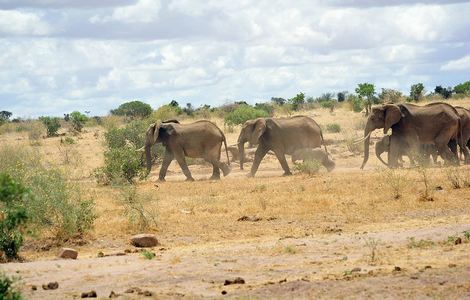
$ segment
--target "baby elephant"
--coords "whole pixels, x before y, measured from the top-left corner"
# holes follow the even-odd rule
[[[306,161],[311,160],[315,160],[319,161],[330,173],[335,167],[335,163],[323,149],[317,148],[302,148],[294,151],[292,155],[292,162],[294,163],[299,160]]]

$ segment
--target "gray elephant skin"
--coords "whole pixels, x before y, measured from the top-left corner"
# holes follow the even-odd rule
[[[440,156],[447,162],[458,165],[458,159],[455,145],[455,151],[451,151],[448,145],[456,144],[461,131],[460,118],[455,108],[448,104],[439,102],[421,106],[410,104],[385,104],[378,107],[374,107],[371,114],[368,118],[364,131],[364,158],[361,169],[366,165],[369,157],[369,149],[370,135],[373,130],[383,128],[384,135],[392,128],[392,134],[390,137],[390,142],[388,160],[388,166],[395,169],[398,165],[398,160],[403,148],[410,149],[410,153],[419,153],[419,148],[421,144],[435,144]],[[469,153],[465,147],[462,151]]]
[[[242,171],[245,157],[244,152],[244,143],[249,142],[252,144],[258,144],[249,176],[255,176],[261,161],[268,151],[272,150],[275,154],[281,165],[284,171],[284,175],[291,175],[291,173],[285,157],[286,154],[292,155],[295,150],[303,148],[314,148],[321,147],[324,143],[322,132],[319,125],[312,119],[306,116],[296,116],[288,118],[262,118],[246,121],[242,127],[238,140],[238,144],[240,156],[240,168]]]
[[[294,163],[299,160],[302,160],[303,162],[307,161],[311,161],[315,160],[320,162],[327,170],[329,172],[331,172],[335,167],[335,162],[330,158],[328,153],[325,150],[317,148],[316,149],[310,148],[302,148],[294,151],[292,155],[292,162]]]
[[[388,166],[388,164],[382,159],[381,155],[385,152],[389,153],[390,145],[390,137],[391,136],[387,135],[375,143],[375,153],[377,157],[384,165]],[[431,144],[423,144],[420,148],[423,163],[427,165],[429,164],[429,157],[432,157],[434,163],[437,163],[438,152],[435,146]],[[411,164],[414,165],[415,163],[414,159],[417,158],[408,151],[411,150],[403,147],[398,155],[398,161],[403,162],[402,156],[408,156]]]
[[[228,164],[230,164],[228,154],[226,140],[222,131],[213,123],[209,121],[203,120],[188,124],[180,124],[174,120],[167,122],[157,122],[150,125],[146,132],[145,152],[146,156],[147,171],[150,172],[151,168],[151,146],[157,143],[162,143],[165,148],[165,152],[161,168],[159,174],[159,180],[164,181],[168,167],[173,159],[176,159],[188,181],[194,181],[186,162],[185,157],[198,158],[202,158],[213,165],[213,173],[211,179],[220,179],[220,169],[226,177],[230,172],[228,165],[220,161],[222,142],[225,146]]]
[[[470,112],[468,109],[458,106],[454,106],[457,111],[459,115],[461,123],[461,136],[458,138],[462,140],[460,141],[459,139],[459,145],[463,145],[467,147],[467,150],[470,145]],[[466,165],[470,163],[470,156],[468,155],[468,151],[463,151],[461,147],[461,152],[464,156]]]

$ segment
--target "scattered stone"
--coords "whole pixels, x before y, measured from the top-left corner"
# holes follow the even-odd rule
[[[414,275],[410,276],[410,279],[414,279],[415,280],[419,278],[417,277],[419,276]]]
[[[81,293],[81,298],[97,298],[97,294],[96,291],[93,290],[89,292],[85,292]]]
[[[462,240],[461,237],[459,237],[455,239],[454,243],[455,245],[462,244]]]
[[[443,285],[448,282],[446,281],[442,281],[438,283],[440,284],[438,285]]]
[[[436,186],[435,189],[436,191],[440,191],[444,190],[442,186]]]
[[[270,217],[265,220],[269,221],[272,221],[277,220],[277,217]]]
[[[245,280],[243,278],[239,277],[236,278],[232,280],[226,279],[224,283],[224,286],[228,285],[237,284],[245,284]]]
[[[155,235],[153,234],[139,234],[131,237],[131,244],[136,247],[153,247],[158,245],[158,241]]]
[[[101,252],[98,252],[97,257],[100,258],[104,257],[105,256],[103,252],[99,251]]]
[[[109,296],[109,298],[115,298],[119,297],[119,294],[118,294],[113,291],[112,290]]]
[[[42,287],[44,290],[54,290],[58,288],[59,286],[58,282],[49,282],[48,284],[43,284]]]
[[[450,268],[455,268],[457,265],[453,263],[451,263],[447,266]]]
[[[243,216],[239,218],[238,217],[237,221],[244,221],[257,222],[262,220],[262,218],[254,216],[252,217],[247,216]]]
[[[286,277],[285,279],[280,280],[279,283],[286,283],[287,281]]]
[[[221,292],[222,295],[226,295],[227,293],[227,291],[223,290]]]
[[[146,290],[144,291],[142,291],[138,292],[138,295],[142,295],[147,297],[151,297],[152,295],[152,293],[150,291]]]
[[[396,266],[394,267],[394,271],[399,272],[403,269],[400,268],[402,267]]]
[[[32,285],[31,288],[31,290],[36,291],[37,290],[37,286],[36,285]]]
[[[428,265],[424,267],[424,270],[429,269],[433,268],[431,267],[433,266]]]
[[[141,292],[141,289],[137,287],[133,287],[128,289],[124,292],[127,293],[137,293]]]
[[[60,251],[59,257],[65,259],[77,259],[78,255],[78,253],[75,249],[69,248],[62,248],[61,253]]]

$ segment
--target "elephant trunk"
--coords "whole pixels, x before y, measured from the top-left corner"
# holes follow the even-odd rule
[[[377,148],[380,148],[376,146],[376,155],[379,160],[385,165],[388,166],[388,164],[381,158],[381,154],[384,152],[380,149]]]
[[[151,170],[152,163],[151,158],[151,145],[145,145],[146,164],[148,174]]]
[[[370,136],[371,132],[375,129],[373,124],[368,119],[364,132],[364,157],[363,162],[361,166],[361,169],[363,169],[367,162],[369,158],[369,152]]]
[[[243,170],[243,167],[245,159],[244,146],[244,142],[239,142],[238,145],[239,154],[240,164],[240,169]]]

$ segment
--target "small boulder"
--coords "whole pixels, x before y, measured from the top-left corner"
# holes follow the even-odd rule
[[[44,290],[53,290],[58,289],[59,285],[58,282],[49,282],[48,284],[43,284],[42,287]]]
[[[85,292],[81,293],[81,298],[97,298],[97,294],[96,291],[93,290],[89,292]]]
[[[74,250],[76,249],[68,248],[62,248],[61,252],[59,253],[59,257],[65,259],[77,259],[78,255],[78,251]]]
[[[139,234],[131,237],[131,244],[136,247],[153,247],[158,245],[158,241],[155,235],[153,234]]]

